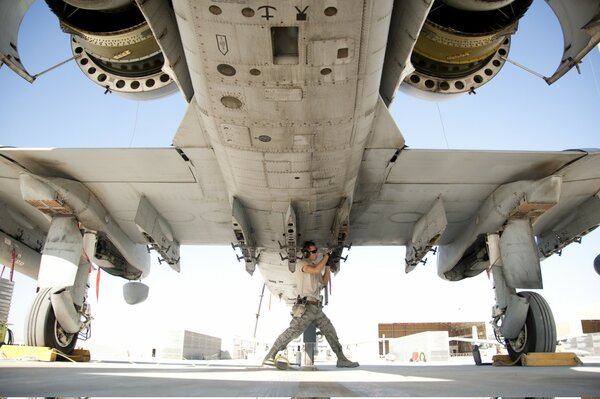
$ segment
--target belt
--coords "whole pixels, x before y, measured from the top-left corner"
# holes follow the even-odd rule
[[[320,306],[321,305],[321,301],[319,300],[309,300],[305,298],[299,298],[296,300],[296,304],[307,304]]]

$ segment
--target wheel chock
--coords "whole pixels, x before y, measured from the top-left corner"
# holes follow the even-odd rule
[[[0,358],[16,360],[32,360],[49,362],[52,361],[56,361],[57,352],[54,349],[47,347],[22,346],[14,345],[3,345],[0,349]]]
[[[73,361],[78,362],[89,362],[91,359],[91,355],[89,350],[85,349],[74,349],[70,355],[67,357]]]
[[[575,366],[583,364],[575,354],[576,353],[568,352],[561,352],[559,353],[530,353],[526,354],[521,357],[521,364],[524,366]]]
[[[494,355],[492,358],[492,365],[495,366],[508,366],[515,365],[515,362],[512,361],[509,355]]]
[[[529,366],[575,366],[583,364],[574,352],[564,352],[554,353],[548,352],[550,353],[532,353],[524,354],[516,361],[512,361],[509,355],[495,355],[493,358],[493,366],[510,366],[514,365]]]
[[[0,359],[23,360],[31,360],[47,362],[54,362],[60,357],[75,362],[89,362],[91,357],[89,350],[81,349],[77,349],[73,350],[71,355],[66,355],[52,348],[46,347],[25,346],[19,345],[4,345],[0,347]]]

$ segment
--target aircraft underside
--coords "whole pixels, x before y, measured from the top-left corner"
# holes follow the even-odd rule
[[[37,280],[40,288],[28,314],[27,344],[54,347],[68,353],[74,348],[79,333],[87,330],[92,319],[87,299],[88,276],[92,264],[128,281],[124,293],[127,303],[136,304],[146,299],[149,288],[139,281],[150,273],[150,249],[177,272],[180,266],[179,245],[232,245],[250,275],[258,268],[270,291],[290,304],[296,297],[296,266],[304,240],[314,240],[322,251],[332,251],[336,273],[344,250],[352,245],[405,245],[405,272],[413,270],[433,249],[437,251],[439,277],[456,282],[490,269],[495,281],[496,304],[492,316],[495,333],[514,359],[527,352],[554,352],[556,343],[556,328],[550,307],[539,293],[518,290],[543,288],[539,263],[600,225],[600,150],[554,152],[409,150],[388,109],[399,86],[422,97],[437,98],[473,92],[499,74],[510,48],[510,39],[531,1],[304,1],[302,8],[288,4],[266,5],[260,2],[166,1],[46,1],[70,39],[81,72],[105,90],[134,99],[151,99],[179,90],[190,105],[169,149],[0,149],[0,261]],[[9,26],[1,46],[2,61],[29,81],[35,80],[21,64],[15,45],[20,21],[31,2],[22,0],[17,7],[3,5],[15,26]],[[592,29],[565,33],[571,43],[550,84],[572,68],[600,39]],[[599,0],[575,7],[564,0],[551,3],[560,20],[579,21],[582,26],[598,19]]]

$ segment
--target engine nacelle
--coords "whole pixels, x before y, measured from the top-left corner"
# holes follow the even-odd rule
[[[533,0],[496,1],[458,0],[447,0],[434,4],[421,31],[411,56],[411,62],[416,71],[407,76],[400,88],[408,94],[427,99],[438,100],[473,91],[493,79],[503,66],[508,55],[510,44],[510,36],[516,31],[518,22]]]
[[[69,0],[64,2],[60,0],[45,0],[60,20],[61,28],[71,35],[71,46],[79,67],[86,76],[95,83],[112,92],[133,99],[140,100],[155,99],[175,92],[178,88],[170,75],[164,72],[164,56],[152,32],[140,10],[132,2],[119,0]]]
[[[464,10],[477,11],[488,11],[498,9],[506,6],[515,1],[513,0],[441,0],[445,3],[455,8]]]

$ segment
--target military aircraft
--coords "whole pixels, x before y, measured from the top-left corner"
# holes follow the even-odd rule
[[[553,352],[556,345],[556,328],[550,307],[539,293],[521,290],[542,288],[540,261],[558,252],[600,225],[600,154],[594,149],[548,152],[410,150],[388,111],[398,88],[430,99],[445,99],[475,91],[495,78],[507,61],[512,37],[532,0],[372,0],[277,2],[264,1],[46,0],[67,36],[80,71],[106,92],[138,100],[158,98],[178,90],[190,105],[169,148],[133,149],[0,149],[0,261],[37,280],[40,289],[29,311],[26,328],[27,344],[54,347],[68,353],[92,320],[86,294],[90,262],[128,281],[123,290],[127,303],[139,303],[148,296],[148,287],[140,281],[150,273],[150,249],[175,270],[180,270],[179,245],[232,245],[250,275],[258,267],[269,291],[289,302],[296,300],[294,271],[305,239],[315,240],[321,250],[333,252],[333,269],[338,272],[344,249],[354,245],[397,245],[406,247],[405,272],[413,270],[431,250],[437,252],[439,277],[455,282],[491,270],[495,283],[494,329],[514,359],[527,352]],[[573,68],[599,41],[599,0],[571,1],[547,1],[559,19],[565,38],[564,54],[555,73],[544,79],[551,85]],[[33,1],[1,2],[0,60],[27,81],[36,81],[23,65],[16,45],[20,22]]]

